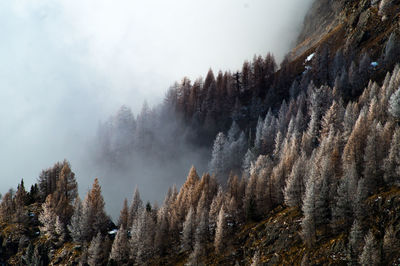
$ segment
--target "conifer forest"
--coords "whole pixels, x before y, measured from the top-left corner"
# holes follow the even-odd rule
[[[246,59],[240,69],[210,69],[199,78],[184,77],[166,88],[161,101],[144,104],[137,110],[127,102],[98,122],[93,137],[79,149],[86,153],[83,162],[95,166],[100,177],[90,176],[87,189],[81,185],[81,177],[67,157],[56,158],[39,173],[31,184],[21,177],[12,188],[1,190],[0,213],[0,265],[400,265],[400,2],[393,0],[312,0],[308,4],[289,50],[277,59],[272,51]],[[110,204],[103,194],[112,185],[123,200]],[[117,189],[131,185],[125,181],[138,174],[144,180],[129,188],[129,195]],[[163,195],[147,196],[153,185],[162,187]],[[20,161],[15,167],[24,168],[25,162]],[[274,10],[264,10],[265,17]],[[243,10],[251,10],[251,0],[249,4]]]

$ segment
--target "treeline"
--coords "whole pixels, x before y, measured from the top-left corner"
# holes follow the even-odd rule
[[[219,132],[227,132],[234,122],[243,131],[248,143],[253,144],[257,137],[254,129],[257,125],[259,118],[268,114],[278,116],[280,127],[285,127],[289,121],[281,121],[285,107],[293,113],[293,102],[299,94],[308,92],[311,82],[317,87],[326,86],[336,89],[336,94],[342,98],[344,104],[359,97],[370,80],[381,83],[387,72],[392,70],[395,63],[400,60],[400,33],[394,29],[381,52],[373,51],[371,56],[368,51],[361,52],[352,46],[336,49],[330,45],[324,43],[306,57],[300,57],[291,62],[287,56],[278,69],[273,55],[269,53],[266,57],[257,56],[250,62],[246,61],[240,71],[234,73],[221,71],[216,74],[210,69],[204,80],[200,78],[193,82],[187,78],[183,78],[181,82],[173,85],[168,91],[162,104],[152,109],[145,103],[136,118],[128,106],[124,106],[113,116],[99,126],[96,150],[93,154],[104,163],[117,164],[137,153],[158,159],[167,160],[172,152],[177,157],[186,150],[200,147],[209,149]],[[306,102],[302,108],[302,116],[307,115]],[[181,140],[178,146],[174,140],[177,135]],[[284,100],[287,104],[281,104]]]

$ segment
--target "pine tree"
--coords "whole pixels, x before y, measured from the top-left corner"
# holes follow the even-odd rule
[[[396,182],[400,182],[400,169],[398,165],[398,163],[400,160],[400,128],[398,127],[397,127],[394,133],[390,147],[389,153],[387,157],[384,161],[384,179],[386,183],[390,185]]]
[[[377,242],[372,232],[373,231],[369,231],[365,238],[365,244],[362,252],[359,259],[359,263],[362,265],[377,265],[380,263],[380,259]]]

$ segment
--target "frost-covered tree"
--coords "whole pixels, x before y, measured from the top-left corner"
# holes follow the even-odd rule
[[[251,266],[259,266],[261,265],[260,258],[260,252],[259,250],[255,252],[252,258],[252,261]]]
[[[397,119],[400,119],[400,88],[398,88],[392,95],[390,98],[389,105],[389,111],[392,116]]]
[[[357,179],[358,179],[354,163],[353,165],[348,168],[344,175],[339,182],[339,185],[337,189],[337,194],[335,204],[333,211],[333,215],[334,227],[343,228],[345,229],[349,227],[352,222],[354,210],[353,209],[353,204],[357,190]]]
[[[352,226],[349,234],[348,253],[348,259],[351,265],[353,265],[357,264],[358,258],[360,253],[362,249],[364,239],[363,238],[363,232],[360,224],[357,219],[356,221],[355,219]]]
[[[375,192],[377,188],[383,184],[382,172],[381,168],[384,154],[383,156],[384,151],[381,150],[381,139],[382,129],[380,125],[375,123],[371,124],[371,125],[367,139],[364,157],[364,169],[363,173],[365,180],[368,192],[371,193]]]
[[[222,206],[219,213],[218,218],[216,231],[214,243],[215,248],[218,253],[222,253],[224,251],[225,247],[227,231],[226,219],[225,214],[224,206]]]
[[[155,225],[154,218],[150,210],[144,209],[139,213],[139,217],[134,222],[131,229],[130,248],[130,258],[136,262],[134,263],[141,265],[145,263],[148,259],[154,255],[154,239]]]
[[[65,242],[66,238],[66,232],[65,227],[60,218],[58,217],[60,216],[56,216],[55,227],[55,233],[57,238],[55,242],[57,246],[60,246]]]
[[[157,217],[157,224],[154,241],[154,247],[157,254],[161,256],[164,255],[165,252],[170,244],[167,240],[168,240],[169,236],[169,232],[168,211],[168,207],[164,206],[163,206],[158,210]]]
[[[80,196],[77,196],[74,203],[74,211],[69,224],[68,227],[69,232],[74,242],[80,242],[83,240],[82,223],[82,203],[79,197]]]
[[[372,231],[369,231],[364,240],[365,242],[363,250],[359,258],[359,263],[362,265],[378,265],[380,262],[380,258],[379,254],[378,245]]]
[[[143,207],[143,203],[141,199],[139,189],[136,187],[131,204],[129,208],[129,214],[127,222],[128,227],[132,226],[133,221],[137,218],[139,213]]]
[[[118,264],[123,264],[128,262],[129,256],[128,237],[128,233],[126,229],[125,228],[121,226],[118,231],[113,242],[110,254],[110,260],[112,260]]]
[[[307,244],[308,246],[312,246],[316,239],[316,221],[318,213],[316,213],[316,179],[310,177],[306,184],[305,196],[303,202],[302,210],[304,214],[301,224],[302,231],[301,232],[303,239]]]
[[[103,242],[103,238],[100,232],[99,234],[98,232],[97,236],[92,239],[89,245],[88,250],[88,263],[90,266],[94,266],[103,264],[104,262],[102,242]]]
[[[396,235],[396,231],[394,227],[393,226],[389,226],[385,231],[383,242],[383,251],[385,259],[386,264],[389,265],[391,261],[390,260],[390,259],[395,258],[396,252],[396,247],[398,247],[400,243],[400,242]]]
[[[391,66],[399,60],[400,52],[399,50],[400,46],[399,42],[400,40],[400,34],[398,30],[394,30],[391,34],[386,44],[384,58],[385,62]],[[390,0],[381,0],[384,1],[392,1]]]
[[[191,250],[193,247],[194,241],[195,221],[195,214],[193,210],[193,208],[190,208],[183,225],[182,237],[181,242],[182,250],[185,251]]]
[[[243,159],[242,165],[242,169],[245,176],[248,177],[250,174],[251,166],[252,162],[256,159],[254,153],[249,149],[248,149]]]
[[[286,185],[284,190],[284,194],[285,204],[291,207],[300,207],[302,203],[302,199],[305,191],[305,180],[307,172],[307,161],[304,155],[297,159],[295,163],[289,176],[286,181]]]
[[[89,241],[99,232],[105,233],[108,225],[109,219],[105,212],[104,207],[105,203],[103,197],[101,193],[101,188],[97,177],[94,181],[92,188],[88,192],[83,202],[82,207],[81,229],[82,235],[84,240]]]
[[[46,197],[46,201],[42,204],[42,211],[39,216],[39,220],[42,225],[39,227],[41,234],[46,235],[47,239],[52,241],[56,239],[57,238],[56,229],[56,222],[57,216],[55,212],[54,213],[53,200],[52,195],[51,194]]]
[[[224,148],[226,144],[226,139],[225,135],[221,132],[220,132],[215,139],[212,151],[211,160],[209,166],[210,173],[214,173],[217,177],[221,177],[225,172],[225,155]]]

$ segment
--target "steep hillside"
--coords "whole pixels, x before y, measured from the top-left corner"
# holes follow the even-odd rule
[[[192,82],[185,78],[170,89],[161,109],[149,110],[147,105],[136,121],[128,107],[121,109],[118,115],[100,128],[99,154],[104,163],[112,163],[116,169],[132,162],[129,156],[133,151],[147,151],[150,146],[157,156],[176,158],[168,152],[163,155],[162,147],[174,146],[183,139],[208,149],[213,139],[209,172],[199,176],[194,166],[190,169],[185,182],[180,188],[170,187],[162,204],[144,204],[137,188],[130,204],[125,200],[116,225],[105,212],[100,183],[96,179],[82,202],[77,194],[77,182],[68,162],[57,163],[40,174],[38,181],[27,193],[21,180],[15,193],[12,189],[3,196],[0,206],[0,263],[19,265],[40,264],[81,265],[377,265],[396,265],[400,263],[400,126],[400,36],[398,11],[400,7],[399,1],[338,1],[316,0],[306,19],[297,46],[278,68],[272,55],[254,58],[252,62],[245,62],[240,73],[219,72],[217,76],[210,70],[205,79]],[[174,115],[179,118],[179,127],[164,128],[162,121],[173,121]]]

